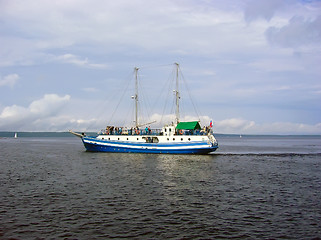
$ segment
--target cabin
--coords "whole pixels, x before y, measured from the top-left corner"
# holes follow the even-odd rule
[[[171,136],[175,135],[175,126],[165,126],[162,128],[162,132],[164,136]]]

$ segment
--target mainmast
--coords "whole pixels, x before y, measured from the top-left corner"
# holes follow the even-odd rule
[[[180,100],[179,91],[179,78],[178,80],[179,72],[179,64],[177,63],[175,63],[176,67],[176,88],[175,92],[176,96],[176,123],[177,125],[180,121],[179,106],[179,98]]]
[[[138,120],[138,72],[139,68],[135,67],[135,97],[134,95],[135,101],[135,126],[137,129],[139,125]]]

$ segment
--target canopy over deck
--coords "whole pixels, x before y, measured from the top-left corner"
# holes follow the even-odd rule
[[[201,129],[201,127],[198,121],[193,121],[191,122],[179,122],[176,127],[176,129],[181,130],[181,129],[184,130],[192,130]]]

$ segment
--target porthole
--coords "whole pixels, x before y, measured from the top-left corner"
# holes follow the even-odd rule
[[[173,138],[173,141],[175,141],[175,138]]]
[[[128,137],[127,140],[129,140]]]
[[[120,138],[117,139],[120,140]]]
[[[169,141],[169,138],[167,138],[167,141]]]
[[[189,141],[192,139],[188,138]]]
[[[136,139],[139,140],[139,138]]]
[[[183,141],[183,138],[181,138],[181,141]]]

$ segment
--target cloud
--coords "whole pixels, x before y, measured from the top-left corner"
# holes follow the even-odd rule
[[[150,1],[146,0],[92,1],[61,0],[53,1],[46,0],[40,1],[26,0],[24,1],[0,1],[0,16],[1,28],[0,49],[0,65],[5,72],[23,74],[23,81],[7,81],[1,77],[0,94],[5,101],[1,102],[0,111],[6,106],[13,112],[18,112],[28,120],[22,121],[20,125],[46,128],[50,126],[63,129],[67,126],[84,127],[94,106],[98,109],[99,104],[89,106],[85,104],[106,97],[110,101],[106,112],[112,112],[116,103],[117,90],[124,87],[120,79],[134,66],[154,66],[176,61],[180,62],[193,95],[201,102],[199,111],[219,119],[232,118],[227,126],[222,122],[222,131],[238,131],[249,125],[247,131],[255,129],[260,121],[275,121],[314,122],[321,118],[316,106],[320,101],[320,60],[319,29],[320,2],[295,0],[246,0],[242,1],[208,0],[203,1],[191,0],[174,0]],[[68,102],[69,113],[65,108],[53,115],[36,118],[39,113],[31,113],[31,108],[17,104],[25,99],[33,99],[34,94],[45,93],[49,90],[63,96],[67,92],[73,96],[72,101]],[[167,78],[156,73],[147,80],[153,88],[153,100],[160,90]],[[264,113],[257,115],[257,108],[267,110],[281,107],[284,115]],[[311,87],[318,86],[312,95],[303,85]],[[19,83],[19,88],[14,88],[15,92],[4,90]],[[288,47],[303,47],[309,44],[313,47],[294,50]],[[163,108],[160,104],[152,109],[162,113]],[[249,122],[236,117],[250,118]],[[78,102],[71,106],[78,99],[83,99],[82,103]],[[95,69],[108,69],[108,71],[99,71]],[[256,122],[251,127],[251,120]],[[286,116],[289,112],[294,114]]]
[[[219,121],[214,122],[215,127],[216,129],[215,131],[222,133],[237,133],[246,131],[254,127],[255,126],[255,122],[254,121],[250,121],[238,118],[230,118],[232,119],[227,119]]]
[[[126,55],[136,53],[142,54],[142,51],[149,50],[149,54],[166,52],[177,55],[177,53],[191,54],[191,52],[198,54],[225,50],[235,51],[239,45],[251,46],[251,36],[256,35],[254,31],[244,31],[241,12],[223,10],[219,8],[225,5],[217,1],[213,4],[209,2],[200,4],[196,1],[187,1],[182,4],[178,1],[163,0],[159,2],[152,1],[135,1],[121,0],[112,2],[108,1],[104,2],[98,1],[89,2],[61,1],[52,2],[48,1],[39,2],[35,8],[33,1],[23,1],[18,5],[9,1],[0,11],[0,15],[10,24],[7,28],[19,29],[19,35],[15,37],[15,42],[22,46],[17,54],[11,54],[16,49],[10,46],[10,55],[3,53],[11,64],[24,62],[19,52],[23,51],[28,53],[23,56],[34,56],[34,52],[42,53],[48,51],[75,47],[76,50],[86,48],[92,51],[103,53],[125,52]],[[81,58],[72,54],[68,53],[57,57],[62,61],[68,62],[80,66],[100,68],[104,66],[91,62],[85,58]],[[11,46],[12,39],[8,39],[4,44]],[[231,37],[230,33],[239,38]],[[3,60],[4,64],[8,62]]]
[[[96,119],[81,119],[74,118],[70,116],[64,115],[59,115],[55,116],[52,116],[48,118],[45,118],[39,119],[34,122],[38,127],[41,131],[66,131],[71,130],[85,132],[90,131],[97,132],[100,130],[101,126],[105,126],[101,122]],[[90,128],[87,127],[90,126]]]
[[[55,57],[55,60],[60,62],[67,63],[82,67],[92,68],[99,69],[103,69],[109,67],[105,64],[103,64],[93,63],[88,60],[88,58],[82,59],[78,56],[71,54],[65,54],[63,55],[62,55]]]
[[[252,0],[247,2],[244,12],[244,17],[247,22],[250,22],[257,19],[262,18],[268,21],[275,15],[276,11],[283,8],[286,4],[286,2],[293,2],[295,1],[275,0]]]
[[[7,86],[13,88],[16,83],[19,79],[19,75],[17,74],[11,74],[9,75],[8,75],[3,78],[0,77],[0,87]]]
[[[56,116],[59,112],[70,99],[70,96],[68,95],[61,97],[55,94],[45,94],[43,98],[34,101],[27,107],[20,106],[14,105],[6,107],[2,111],[0,115],[0,129],[11,130],[28,129],[32,129],[36,130],[38,128],[36,123],[41,120]]]
[[[311,135],[317,134],[321,134],[321,123],[314,124],[309,124],[286,122],[281,122],[263,123],[259,124],[252,121],[240,118],[230,118],[232,119],[227,119],[214,122],[214,131],[218,133],[233,134],[313,134]]]
[[[92,87],[89,87],[81,89],[86,92],[93,93],[100,91],[99,90],[99,89]]]
[[[307,45],[316,44],[320,45],[321,39],[321,15],[316,18],[312,20],[310,19],[304,19],[303,17],[297,16],[291,18],[288,24],[282,27],[271,27],[267,29],[265,33],[266,37],[270,44],[279,46],[284,47],[299,47]]]
[[[311,135],[317,134],[321,134],[321,123],[313,124],[315,125],[309,124],[300,123],[284,122],[275,122],[273,123],[267,123],[259,125],[258,125],[256,129],[252,129],[255,131],[259,131],[257,132],[262,133],[268,134],[270,133],[279,134],[313,134]]]
[[[261,70],[268,72],[277,72],[292,71],[296,72],[303,71],[305,70],[304,65],[300,64],[300,63],[299,59],[285,57],[283,56],[279,56],[279,58],[268,58],[257,60],[254,62],[248,64],[248,66]]]

